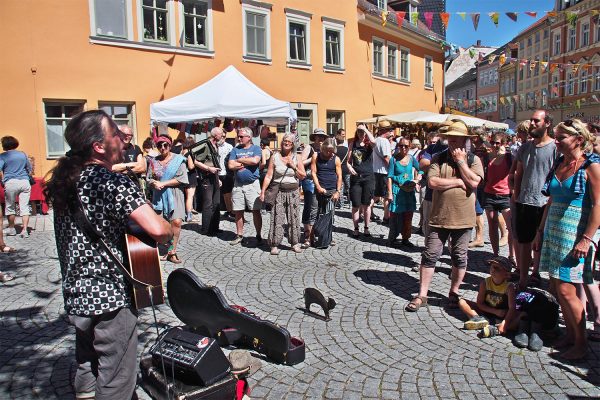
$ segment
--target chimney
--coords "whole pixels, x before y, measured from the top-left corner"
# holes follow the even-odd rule
[[[477,40],[476,45],[477,47],[481,47],[481,40]]]

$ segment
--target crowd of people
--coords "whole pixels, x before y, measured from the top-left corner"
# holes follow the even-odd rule
[[[321,249],[336,245],[334,231],[336,208],[350,206],[353,225],[350,236],[357,240],[371,236],[369,224],[388,225],[387,246],[414,251],[413,228],[425,238],[420,264],[413,269],[419,273],[419,291],[404,309],[413,313],[426,306],[435,268],[447,244],[451,259],[451,283],[446,307],[459,309],[466,315],[465,329],[478,330],[481,338],[513,334],[514,345],[536,351],[543,347],[542,332],[556,329],[560,310],[567,332],[553,344],[565,360],[585,357],[588,339],[600,340],[600,290],[593,278],[600,223],[600,189],[599,126],[572,119],[555,124],[550,112],[536,109],[529,120],[518,125],[516,135],[470,127],[458,119],[450,119],[424,138],[415,132],[399,131],[385,119],[378,122],[373,133],[360,123],[350,140],[342,128],[331,136],[318,127],[310,136],[310,144],[299,146],[296,132],[283,134],[274,152],[268,126],[229,128],[218,124],[207,132],[207,139],[197,143],[183,132],[175,139],[155,132],[139,147],[132,143],[133,133],[129,126],[118,126],[102,111],[92,110],[71,119],[64,134],[70,150],[57,161],[44,190],[52,206],[65,304],[70,321],[77,329],[78,366],[75,382],[77,393],[115,398],[131,392],[135,384],[136,313],[132,312],[129,284],[122,273],[80,226],[79,210],[104,239],[113,254],[123,259],[122,237],[128,221],[135,223],[167,249],[162,259],[175,264],[183,262],[176,251],[183,223],[199,224],[201,235],[218,236],[222,219],[234,219],[236,233],[230,244],[263,245],[263,215],[270,213],[267,244],[271,255],[278,256],[285,235],[293,252],[299,253],[310,247]],[[19,197],[24,226],[28,214],[26,192],[31,169],[15,138],[2,138],[4,152],[0,157],[0,168],[7,195],[6,213],[14,225],[15,197]],[[463,298],[459,291],[467,270],[469,249],[483,246],[483,213],[487,217],[491,245],[490,276],[481,282],[475,302]],[[251,212],[255,238],[248,238],[244,213]],[[549,274],[548,291],[540,289],[540,270]],[[586,310],[594,322],[594,329],[586,333]],[[15,249],[6,246],[0,234],[0,251],[9,253]],[[226,130],[236,132],[235,142],[226,141]],[[419,212],[419,227],[413,227],[413,214]],[[377,202],[384,211],[380,216],[373,213]],[[119,342],[110,339],[117,334],[129,339]],[[0,273],[4,282],[12,277]]]

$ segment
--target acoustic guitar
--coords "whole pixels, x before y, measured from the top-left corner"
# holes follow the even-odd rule
[[[138,281],[148,286],[145,287],[133,282],[133,305],[137,309],[164,304],[164,294],[162,276],[157,243],[138,226],[130,223],[125,236],[126,250],[129,263],[129,272],[134,281]],[[152,300],[150,297],[150,291],[152,295]]]

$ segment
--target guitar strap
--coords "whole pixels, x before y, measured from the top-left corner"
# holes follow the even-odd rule
[[[96,243],[107,254],[127,280],[134,286],[139,289],[147,290],[151,294],[151,290],[154,286],[143,282],[133,277],[129,271],[114,253],[105,241],[102,233],[98,232],[86,216],[83,209],[83,205],[78,195],[77,197],[78,207],[72,207],[71,213],[77,226],[81,229],[91,243]]]

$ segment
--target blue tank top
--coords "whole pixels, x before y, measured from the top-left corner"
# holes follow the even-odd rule
[[[320,152],[317,156],[317,176],[320,186],[327,190],[335,190],[337,187],[336,162],[336,158],[335,154],[330,160],[322,160]]]

